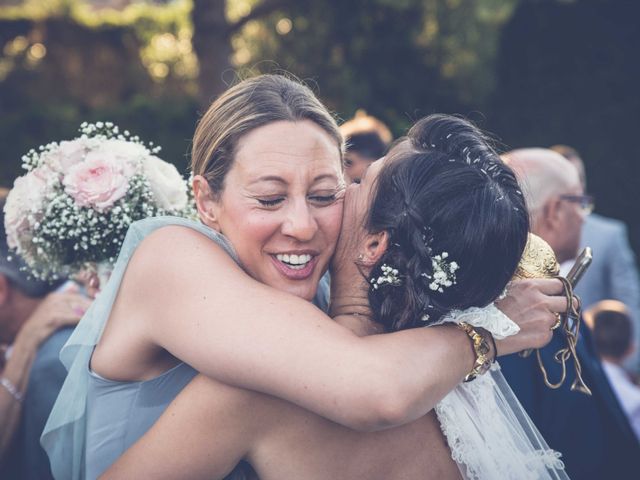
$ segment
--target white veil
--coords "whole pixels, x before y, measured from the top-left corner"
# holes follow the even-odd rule
[[[463,478],[470,480],[517,480],[568,479],[560,453],[551,450],[515,396],[501,372],[498,364],[494,363],[489,371],[470,382],[460,384],[436,405],[435,410],[452,453],[453,458],[459,465]],[[492,304],[484,308],[472,308],[462,311],[453,311],[438,323],[451,322],[456,323],[465,322],[471,325],[484,328],[492,333],[497,340],[519,332],[519,327]]]

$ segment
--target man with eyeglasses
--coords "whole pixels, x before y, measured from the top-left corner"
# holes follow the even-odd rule
[[[640,346],[640,281],[634,255],[629,243],[626,225],[621,221],[593,213],[587,217],[582,228],[581,246],[589,245],[594,253],[593,262],[576,289],[583,303],[583,308],[586,309],[603,300],[612,299],[617,300],[626,305],[633,325],[635,343]],[[583,190],[586,190],[587,183],[583,161],[576,150],[564,145],[557,145],[550,148],[564,156],[577,169]],[[640,371],[640,349],[636,349],[635,353],[625,362],[625,366],[637,375]]]
[[[503,373],[516,395],[551,448],[560,452],[568,474],[574,480],[588,480],[636,478],[640,468],[640,446],[594,351],[589,332],[581,319],[582,325],[575,351],[582,366],[582,377],[592,392],[592,397],[570,389],[575,377],[572,367],[567,370],[567,378],[560,388],[552,390],[544,384],[535,353],[525,358],[518,355],[504,356],[500,361]],[[549,149],[532,148],[512,151],[505,155],[505,160],[514,170],[520,182],[530,211],[532,231],[550,244],[560,262],[575,258],[579,249],[582,226],[593,204],[592,199],[585,195],[577,170],[561,155]],[[561,378],[561,366],[555,359],[556,352],[567,345],[560,328],[556,329],[550,343],[539,352],[550,379],[554,382]]]
[[[519,176],[531,216],[532,231],[547,241],[554,251],[560,263],[576,257],[580,246],[581,230],[586,217],[591,210],[593,203],[591,197],[585,195],[576,169],[560,155],[548,149],[536,148],[513,150],[504,156]]]

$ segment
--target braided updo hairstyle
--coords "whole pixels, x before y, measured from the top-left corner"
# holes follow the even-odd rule
[[[375,319],[390,331],[422,326],[434,323],[451,310],[486,306],[499,296],[514,273],[526,245],[529,222],[525,201],[513,172],[499,157],[480,130],[463,119],[446,115],[431,115],[417,122],[402,141],[391,150],[377,179],[366,227],[369,232],[387,231],[389,235],[388,248],[369,274],[369,300]],[[455,283],[440,289],[429,288],[434,276],[433,257],[448,252],[447,261],[457,263],[459,268],[455,273]],[[389,268],[397,270],[397,281],[378,283],[377,278],[388,276]]]

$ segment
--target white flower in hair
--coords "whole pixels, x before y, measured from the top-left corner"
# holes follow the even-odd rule
[[[433,256],[431,260],[433,272],[431,275],[424,273],[420,274],[431,282],[429,284],[429,290],[436,291],[443,293],[444,289],[453,285],[456,284],[456,277],[455,272],[460,268],[456,261],[452,261],[450,262],[446,260],[449,256],[448,252],[445,251],[438,255]]]
[[[393,268],[386,264],[382,264],[381,269],[383,275],[378,276],[377,278],[372,278],[370,282],[371,282],[373,288],[377,290],[379,286],[387,284],[393,286],[398,286],[402,283],[398,275],[398,270]]]

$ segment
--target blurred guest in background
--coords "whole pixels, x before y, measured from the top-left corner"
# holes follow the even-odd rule
[[[623,367],[623,362],[632,354],[636,347],[633,341],[633,327],[627,306],[616,300],[603,300],[584,313],[585,321],[592,329],[595,346],[605,372],[623,408],[629,419],[636,436],[640,441],[640,387],[633,383],[630,377]]]
[[[8,480],[17,479],[23,480],[51,478],[47,456],[39,443],[39,438],[59,390],[66,376],[66,371],[58,358],[58,353],[91,302],[76,290],[67,287],[64,291],[55,291],[59,286],[35,280],[24,269],[24,263],[14,257],[10,261],[4,228],[4,199],[0,199],[0,438],[0,478]]]
[[[345,168],[344,173],[348,183],[359,183],[362,176],[367,167],[374,161],[384,156],[392,139],[392,134],[386,125],[376,118],[368,115],[364,110],[358,110],[353,118],[340,126],[340,130],[346,143],[346,149],[344,159]]]
[[[588,308],[600,300],[609,299],[618,300],[627,306],[634,328],[636,343],[640,342],[640,281],[634,255],[629,243],[626,225],[621,221],[591,213],[585,220],[582,230],[581,248],[589,245],[593,251],[593,262],[576,289],[583,303],[584,308]],[[583,190],[586,191],[586,176],[583,162],[576,149],[563,145],[555,145],[552,149],[567,158],[578,170]],[[625,362],[625,366],[636,373],[640,372],[640,352],[636,351]]]
[[[545,386],[535,354],[524,358],[518,355],[505,356],[500,362],[504,374],[518,398],[552,449],[562,452],[568,475],[575,480],[613,478],[619,479],[634,478],[640,470],[640,446],[596,356],[589,333],[588,328],[581,328],[576,350],[582,366],[582,377],[592,392],[592,397],[569,389],[575,379],[573,368],[568,369],[565,383],[556,391]],[[575,258],[580,244],[580,232],[588,207],[577,171],[562,155],[547,149],[520,149],[504,156],[519,177],[530,210],[532,231],[548,242],[560,262]],[[561,329],[556,329],[550,343],[540,351],[550,379],[555,382],[561,378],[561,365],[555,361],[554,354],[566,345]]]

